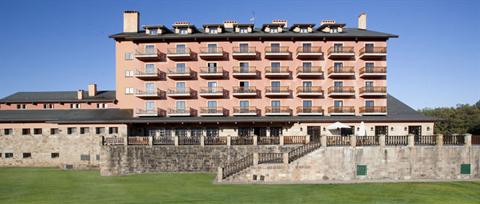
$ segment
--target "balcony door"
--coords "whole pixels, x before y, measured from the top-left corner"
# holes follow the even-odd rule
[[[336,43],[335,45],[334,43],[333,51],[338,53],[343,51],[343,44]]]
[[[217,44],[209,44],[208,43],[207,48],[208,53],[217,53]]]
[[[271,62],[271,72],[274,73],[279,73],[280,71],[280,62]]]
[[[311,53],[312,51],[312,45],[309,43],[304,43],[302,46],[303,52],[307,53]]]
[[[148,54],[155,54],[155,46],[153,45],[145,45],[145,53]]]
[[[334,84],[334,92],[343,92],[343,82],[341,81],[335,81]]]
[[[176,101],[176,110],[178,113],[182,113],[186,112],[186,108],[185,101]]]
[[[249,71],[249,63],[247,62],[241,62],[239,63],[240,67],[240,72],[243,73],[248,73]]]
[[[209,63],[207,64],[208,68],[208,72],[211,73],[216,73],[217,71],[217,63]]]
[[[374,44],[370,43],[366,44],[365,45],[365,53],[373,53],[374,51]]]
[[[335,100],[334,102],[334,106],[335,108],[339,108],[343,107],[343,101],[339,100]]]
[[[177,63],[176,66],[176,73],[181,74],[186,73],[186,64],[184,63]]]
[[[150,83],[146,83],[145,86],[145,92],[148,94],[154,94],[155,92],[155,87],[154,83],[148,82]]]
[[[217,82],[208,82],[208,91],[211,93],[215,93],[217,90]]]
[[[240,113],[248,113],[249,111],[249,101],[240,101]]]
[[[177,82],[176,85],[176,92],[179,93],[185,93],[186,91],[186,89],[185,82]]]
[[[342,72],[343,64],[342,62],[335,62],[334,65],[334,71],[335,73],[339,73]]]
[[[217,111],[217,102],[215,101],[209,101],[207,102],[208,112],[211,113],[216,113]]]
[[[184,54],[187,53],[186,50],[186,45],[182,44],[177,44],[176,47],[176,53],[180,54]]]
[[[365,81],[365,91],[368,92],[373,92],[374,86],[373,81]]]
[[[278,137],[283,134],[282,133],[283,128],[281,127],[270,127],[270,137]]]
[[[155,73],[155,65],[153,64],[145,64],[145,72],[148,73]]]
[[[272,101],[271,100],[272,111],[273,113],[277,113],[280,112],[281,106],[281,105],[280,101],[276,100]]]
[[[278,81],[272,81],[271,84],[271,88],[272,90],[270,91],[274,92],[278,92],[282,91],[280,89],[280,82]]]
[[[280,44],[278,43],[272,43],[271,46],[271,52],[275,52],[276,53],[280,52]]]
[[[312,92],[312,82],[310,81],[305,81],[301,84],[303,84],[302,89],[303,87],[303,92]]]
[[[311,113],[312,111],[312,101],[310,100],[304,100],[303,103],[303,113]]]
[[[239,52],[242,53],[248,53],[249,49],[247,48],[249,47],[247,43],[242,43],[240,44],[239,45]]]
[[[370,63],[365,63],[365,70],[366,68],[365,72],[368,73],[373,73],[374,65],[374,63],[368,62]]]
[[[310,62],[303,62],[302,66],[303,70],[303,72],[310,73],[312,68],[312,63]]]
[[[150,112],[155,110],[155,103],[152,101],[147,101],[145,104],[145,108],[147,112]]]

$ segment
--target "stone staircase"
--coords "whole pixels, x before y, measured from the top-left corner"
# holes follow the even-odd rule
[[[218,167],[217,182],[220,182],[228,180],[236,175],[240,174],[252,167],[257,165],[278,164],[289,164],[294,161],[297,160],[321,147],[321,143],[317,142],[312,142],[299,147],[292,150],[286,153],[253,153],[246,156],[238,160],[232,162],[228,164],[223,167]]]

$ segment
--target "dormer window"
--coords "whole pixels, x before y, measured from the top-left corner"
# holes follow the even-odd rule
[[[218,30],[215,28],[210,28],[209,31],[210,34],[218,34]]]
[[[272,27],[274,28],[270,28],[270,33],[278,33],[278,27]]]
[[[179,28],[179,34],[188,34],[188,28]]]
[[[248,33],[248,28],[246,27],[243,27],[239,28],[239,33]]]
[[[332,27],[330,31],[330,33],[338,33],[338,28],[336,27]]]
[[[148,34],[153,35],[157,35],[158,33],[158,29],[151,29],[153,30],[148,30]]]
[[[300,28],[300,33],[308,33],[308,28]]]

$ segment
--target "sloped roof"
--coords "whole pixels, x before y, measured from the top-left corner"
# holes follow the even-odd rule
[[[53,109],[49,110],[0,110],[0,122],[6,123],[11,122],[44,122],[53,121],[51,122],[60,121],[76,120],[79,121],[99,121],[108,122],[122,120],[126,119],[131,118],[133,114],[131,110],[127,109],[80,109],[60,110],[56,110]]]
[[[77,91],[53,91],[51,92],[17,92],[0,100],[0,103],[42,103],[65,102],[112,102],[116,100],[115,91],[97,91],[97,95],[90,97],[87,91],[83,91],[83,99],[79,100],[77,97]]]

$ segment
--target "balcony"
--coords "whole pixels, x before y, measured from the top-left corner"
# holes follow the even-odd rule
[[[385,59],[387,55],[387,48],[385,47],[379,47],[367,48],[363,47],[365,48],[360,49],[359,54],[361,59],[370,60],[381,59]]]
[[[203,67],[199,69],[201,70],[200,71],[199,76],[203,78],[211,79],[212,78],[223,78],[224,76],[224,71],[222,67],[211,68],[207,67]]]
[[[188,48],[171,48],[167,49],[167,57],[173,60],[183,60],[190,59],[192,58],[192,54],[190,49]]]
[[[155,117],[160,116],[160,110],[158,109],[135,109],[135,115],[138,117]]]
[[[292,114],[292,110],[287,106],[269,106],[265,107],[265,115],[268,116],[288,116]]]
[[[290,96],[290,92],[291,92],[289,87],[287,86],[267,86],[265,89],[265,95],[271,97],[281,97]]]
[[[354,47],[344,47],[336,48],[333,46],[329,48],[327,54],[329,59],[343,59],[354,58],[355,56]]]
[[[203,97],[223,97],[224,95],[224,89],[221,87],[203,87],[205,88],[201,88],[200,91],[199,95]]]
[[[321,87],[322,86],[298,86],[296,92],[297,90],[297,96],[300,97],[318,97],[323,96],[323,91]]]
[[[328,111],[330,115],[355,115],[355,108],[352,106],[333,106],[328,108]]]
[[[159,79],[160,77],[160,75],[158,69],[156,69],[152,71],[145,71],[137,70],[134,74],[135,77],[141,79]]]
[[[267,66],[265,69],[265,77],[272,78],[287,78],[290,76],[290,72],[288,66],[284,66],[276,67]]]
[[[324,112],[321,106],[300,106],[298,107],[297,108],[297,115],[302,116],[319,116],[323,115],[323,111]]]
[[[386,76],[386,67],[361,67],[359,71],[360,77],[365,78],[385,78]]]
[[[254,106],[247,106],[245,107],[234,107],[233,111],[233,115],[236,116],[257,116],[258,114],[258,109]]]
[[[247,86],[249,87],[233,87],[233,91],[232,95],[236,97],[256,97],[257,95],[257,91],[256,87],[252,86]]]
[[[183,88],[181,89],[169,89],[167,95],[168,97],[175,98],[187,98],[191,97],[192,92],[190,88]]]
[[[168,114],[167,112],[167,116],[171,117],[182,116],[191,116],[191,110],[188,108],[184,109],[169,109]]]
[[[289,50],[289,47],[287,46],[273,47],[269,46],[265,48],[265,58],[272,59],[278,59],[285,58],[289,58],[291,54]]]
[[[383,97],[387,95],[386,87],[384,86],[374,86],[372,87],[364,87],[360,88],[360,96],[365,97]]]
[[[257,67],[252,66],[246,67],[234,66],[232,76],[238,78],[257,78],[258,74],[256,68]]]
[[[354,67],[349,66],[345,67],[338,67],[336,68],[332,66],[328,70],[328,76],[331,78],[350,78],[355,77],[355,74]]]
[[[232,57],[238,59],[255,59],[257,56],[256,48],[254,47],[250,47],[251,46],[247,47],[235,47],[233,48]]]
[[[386,106],[377,106],[367,107],[363,106],[365,107],[360,107],[359,111],[361,115],[387,115],[387,110]]]
[[[200,48],[200,51],[199,56],[204,59],[220,59],[224,57],[224,53],[222,48],[218,47],[212,48],[213,47],[207,48],[209,47],[203,47],[205,48]]]
[[[297,50],[297,58],[300,59],[307,59],[316,58],[320,58],[323,54],[321,50],[321,47],[298,47]]]
[[[136,90],[134,95],[139,98],[161,98],[163,94],[163,92],[159,89],[155,89],[157,90],[149,90],[145,91],[141,90]]]
[[[135,53],[135,57],[139,60],[144,61],[159,61],[161,58],[161,54],[159,50],[157,49],[147,49],[141,48],[143,49],[137,49]]]
[[[190,68],[187,67],[183,70],[172,69],[168,70],[167,77],[171,78],[172,79],[190,79],[192,77],[192,73]]]
[[[323,72],[321,66],[316,66],[308,67],[301,66],[297,67],[297,77],[300,78],[319,78],[323,76]]]
[[[328,90],[328,95],[331,97],[351,97],[355,96],[355,91],[353,86],[330,86]]]
[[[224,116],[224,111],[223,107],[204,107],[200,109],[200,116]]]

